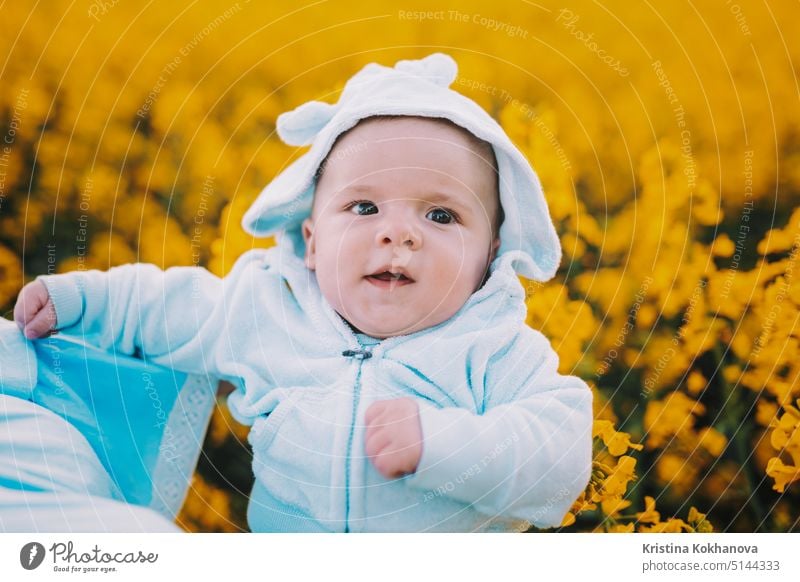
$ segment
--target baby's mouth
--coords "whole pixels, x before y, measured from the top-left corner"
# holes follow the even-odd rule
[[[366,277],[372,283],[383,287],[388,286],[392,288],[412,283],[415,281],[403,273],[399,272],[383,271],[381,272],[375,273]]]

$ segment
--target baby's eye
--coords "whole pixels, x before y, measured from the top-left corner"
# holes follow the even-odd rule
[[[367,215],[376,214],[378,211],[377,206],[371,202],[365,201],[359,201],[353,203],[349,206],[349,210],[354,213],[360,215]]]
[[[456,221],[456,216],[452,212],[447,210],[443,208],[434,208],[427,213],[426,217],[435,222],[442,224],[449,224]]]

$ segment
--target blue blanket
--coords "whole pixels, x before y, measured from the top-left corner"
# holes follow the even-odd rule
[[[14,323],[0,318],[0,531],[178,531],[173,521],[184,501],[213,406],[216,380],[179,373],[127,356],[102,351],[69,337],[55,336],[32,342],[24,339]]]

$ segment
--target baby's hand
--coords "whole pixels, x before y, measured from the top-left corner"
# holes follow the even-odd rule
[[[45,285],[40,281],[34,281],[23,287],[18,297],[14,310],[14,320],[22,331],[27,339],[37,339],[48,335],[55,329],[57,321],[55,309]]]
[[[416,471],[422,452],[422,431],[417,404],[410,397],[390,400],[378,401],[369,406],[365,414],[366,433],[365,438],[365,451],[377,470],[386,478],[396,478]]]

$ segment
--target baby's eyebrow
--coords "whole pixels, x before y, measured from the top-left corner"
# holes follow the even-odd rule
[[[371,194],[375,193],[375,189],[370,186],[366,185],[346,185],[336,192],[338,194],[345,194],[353,192]]]
[[[346,185],[332,192],[333,197],[350,198],[356,195],[371,199],[376,198],[381,198],[382,196],[380,189],[377,189],[367,185]]]
[[[465,194],[456,194],[443,191],[432,191],[424,195],[424,199],[426,203],[434,204],[448,208],[457,212],[463,219],[476,212],[476,208],[464,199]]]
[[[428,194],[426,194],[424,199],[429,202],[435,203],[456,204],[460,204],[462,201],[460,196],[455,196],[445,192],[435,191]]]

